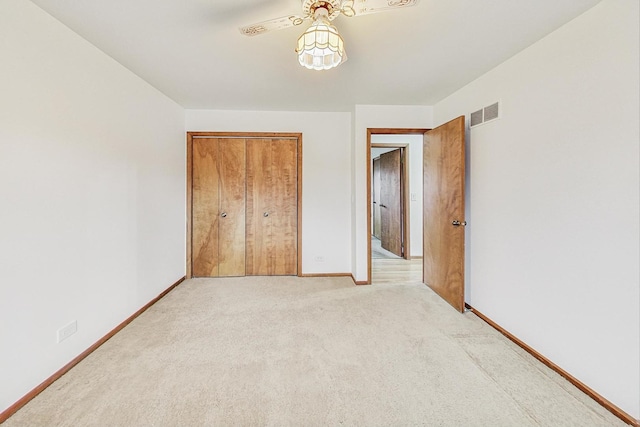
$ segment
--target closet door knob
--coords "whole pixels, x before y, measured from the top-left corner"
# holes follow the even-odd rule
[[[226,218],[227,217],[227,213],[225,212],[224,211],[221,215],[222,218]]]
[[[263,215],[264,217],[268,217],[269,215],[269,213],[268,212],[264,212]]]

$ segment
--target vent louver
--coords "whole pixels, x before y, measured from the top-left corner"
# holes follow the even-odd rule
[[[472,127],[480,124],[483,123],[483,111],[482,109],[471,113],[470,122],[470,126]]]
[[[499,101],[484,108],[471,113],[470,118],[470,127],[478,126],[479,125],[500,118],[500,112]]]
[[[484,108],[484,121],[486,122],[492,120],[493,120],[499,117],[499,103],[497,102],[493,104]]]

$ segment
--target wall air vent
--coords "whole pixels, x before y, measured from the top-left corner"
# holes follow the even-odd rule
[[[499,103],[497,102],[493,104],[484,108],[484,122],[485,122],[499,118]]]
[[[470,122],[470,126],[472,127],[480,124],[483,123],[483,109],[471,113]]]
[[[470,120],[470,127],[474,127],[487,122],[500,118],[500,113],[499,102],[497,102],[484,108],[471,113]]]

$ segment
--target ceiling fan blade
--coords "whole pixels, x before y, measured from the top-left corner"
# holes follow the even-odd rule
[[[306,18],[296,15],[291,15],[269,20],[246,26],[239,28],[241,33],[248,36],[255,36],[269,31],[278,30],[295,26],[302,24]]]
[[[375,13],[393,10],[397,10],[417,5],[419,0],[345,0],[343,3],[343,12],[346,16],[350,15],[344,11],[350,9],[354,12],[350,16],[358,16]]]

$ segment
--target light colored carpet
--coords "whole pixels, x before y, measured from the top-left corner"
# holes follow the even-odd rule
[[[615,426],[624,424],[554,373],[523,352],[471,313],[458,314],[422,284],[355,286],[348,278],[270,278],[195,279],[186,281],[8,420],[5,427],[28,426],[325,426]]]

